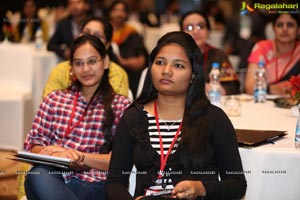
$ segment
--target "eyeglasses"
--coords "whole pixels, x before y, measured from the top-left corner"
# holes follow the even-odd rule
[[[73,66],[76,67],[83,67],[85,63],[89,66],[91,67],[95,65],[95,64],[101,60],[101,58],[93,57],[88,59],[86,60],[88,61],[82,61],[84,60],[77,59],[73,61]]]
[[[200,24],[194,25],[190,24],[185,27],[184,30],[190,32],[194,30],[200,30],[208,28],[207,27],[207,25],[203,23],[198,23]]]

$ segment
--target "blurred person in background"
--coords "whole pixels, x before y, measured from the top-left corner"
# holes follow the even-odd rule
[[[32,42],[35,40],[35,35],[39,28],[42,32],[42,37],[45,42],[48,41],[48,26],[47,22],[39,18],[38,13],[38,8],[35,0],[25,0],[23,4],[20,18],[18,23],[15,29],[14,37],[14,41],[17,42],[21,42],[25,43]]]
[[[207,17],[204,12],[198,11],[194,11],[189,11],[183,15],[180,21],[180,26],[181,30],[191,35],[202,53],[203,57],[203,64],[205,81],[206,81],[207,91],[209,88],[209,74],[211,70],[211,66],[213,62],[218,62],[220,65],[220,71],[221,73],[220,78],[222,89],[222,95],[229,95],[236,94],[240,93],[240,83],[237,75],[234,71],[230,62],[225,52],[210,45],[207,42],[209,36],[209,32],[211,28],[209,21]]]
[[[124,1],[118,0],[111,3],[109,11],[109,18],[114,30],[113,35],[112,41],[116,44],[113,48],[116,55],[121,66],[125,69],[128,75],[129,79],[129,86],[135,98],[136,93],[139,82],[141,72],[146,66],[148,62],[148,53],[146,48],[144,44],[143,38],[139,34],[136,29],[127,23],[127,21],[129,14],[129,5]]]
[[[69,60],[70,56],[70,47],[74,39],[78,37],[80,33],[80,28],[81,30],[83,20],[88,16],[89,6],[87,0],[68,0],[67,7],[69,14],[67,17],[62,19],[57,23],[55,31],[53,35],[50,39],[48,43],[47,48],[49,51],[53,51],[63,60]]]
[[[292,77],[290,76],[300,74],[300,22],[299,13],[295,14],[287,13],[285,14],[278,14],[274,15],[273,26],[275,37],[273,40],[262,40],[255,44],[249,57],[248,60],[249,63],[245,81],[245,92],[249,94],[253,94],[253,87],[255,82],[254,77],[255,72],[258,67],[258,61],[264,61],[265,65],[268,87],[268,93],[272,94],[285,95],[288,90],[288,86],[287,82]]]
[[[240,57],[240,61],[238,65],[239,74],[243,82],[245,74],[245,70],[247,67],[248,62],[247,61],[249,55],[255,43],[261,40],[265,39],[265,35],[264,30],[267,22],[261,13],[261,12],[255,9],[253,12],[249,13],[241,14],[240,11],[242,5],[240,0],[233,0],[232,4],[233,6],[233,13],[231,17],[226,20],[226,25],[225,34],[223,39],[224,47],[224,51],[228,54],[232,54]],[[242,2],[252,5],[252,0],[246,0]]]

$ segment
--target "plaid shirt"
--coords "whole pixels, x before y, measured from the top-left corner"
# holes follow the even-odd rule
[[[102,97],[94,99],[89,106],[85,116],[80,123],[77,123],[84,113],[86,106],[88,105],[81,93],[79,94],[76,106],[75,113],[71,127],[77,124],[67,137],[65,135],[71,115],[74,102],[76,96],[76,92],[58,90],[51,93],[45,98],[40,106],[36,115],[31,129],[24,143],[24,149],[29,152],[34,145],[39,145],[43,146],[56,145],[62,146],[67,149],[74,149],[81,152],[94,153],[99,153],[101,147],[105,142],[103,131],[103,125],[105,117]],[[96,169],[89,169],[91,170],[79,173],[74,172],[70,174],[70,172],[63,174],[66,183],[70,180],[73,176],[83,181],[94,182],[98,182],[106,179],[106,174]],[[115,117],[112,128],[112,133],[115,134],[116,127],[123,113],[132,101],[126,97],[115,94],[112,103],[112,107]]]

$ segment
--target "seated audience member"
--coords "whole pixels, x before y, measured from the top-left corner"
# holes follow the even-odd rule
[[[300,34],[299,19],[300,21],[299,14],[294,14],[287,13],[283,14],[278,14],[274,15],[273,25],[275,36],[274,40],[264,40],[259,42],[255,44],[249,57],[248,60],[249,63],[245,81],[245,91],[249,94],[253,94],[254,81],[254,75],[258,65],[259,60],[265,62],[266,73],[268,86],[268,93],[273,94],[284,95],[287,91],[288,87],[287,82],[292,75],[300,74],[300,47],[299,36]]]
[[[69,60],[70,56],[70,47],[74,39],[77,38],[80,33],[80,30],[82,26],[82,22],[87,16],[88,11],[89,7],[87,0],[68,0],[67,8],[69,12],[69,15],[65,18],[62,19],[57,23],[55,31],[53,35],[50,39],[48,43],[47,49],[50,51],[54,51],[61,59],[65,60]]]
[[[229,119],[222,109],[212,105],[207,98],[205,91],[204,71],[202,66],[201,53],[193,38],[188,34],[179,31],[168,33],[160,38],[156,46],[151,53],[149,65],[144,87],[141,95],[125,112],[117,128],[112,153],[106,190],[108,199],[112,200],[151,199],[239,199],[243,197],[246,191],[246,182],[244,174],[238,173],[229,174],[228,171],[242,172],[243,168],[237,145],[235,131]],[[130,172],[133,165],[137,167],[135,193],[133,198],[127,190]],[[158,198],[152,197],[161,194]]]
[[[206,84],[209,83],[209,74],[211,70],[211,66],[213,62],[217,62],[220,64],[221,78],[222,93],[225,95],[237,94],[240,93],[239,89],[240,83],[237,75],[234,71],[230,62],[227,56],[223,51],[212,46],[206,43],[209,36],[210,24],[207,17],[203,12],[197,11],[190,11],[182,16],[180,23],[181,30],[191,35],[195,41],[198,47],[201,51],[203,55],[204,59],[203,63],[204,73]],[[209,84],[207,84],[207,88],[208,90]]]
[[[90,168],[85,171],[70,171],[57,173],[57,168],[40,164],[33,167],[27,175],[25,181],[25,189],[27,198],[31,200],[36,199],[50,200],[57,199],[89,200],[98,199],[105,199],[105,195],[104,182],[106,178],[105,170],[107,170],[110,160],[112,144],[112,138],[115,132],[116,127],[124,111],[130,103],[130,100],[123,96],[114,93],[108,79],[108,72],[109,58],[106,51],[105,45],[97,37],[90,35],[82,35],[74,41],[73,47],[71,49],[71,59],[72,71],[77,78],[67,90],[60,90],[52,92],[44,99],[39,108],[36,115],[31,129],[24,143],[25,150],[30,152],[70,159],[73,164],[84,166]]]
[[[42,33],[42,37],[44,41],[48,41],[48,26],[46,22],[47,21],[41,20],[38,16],[38,8],[35,0],[25,0],[23,4],[23,6],[20,20],[15,29],[14,37],[14,41],[17,42],[25,42],[23,43],[33,42],[35,39],[35,35],[38,29],[41,29]]]
[[[129,86],[134,96],[136,96],[136,93],[141,73],[147,64],[148,54],[143,42],[143,39],[133,27],[126,22],[128,17],[129,12],[129,8],[126,2],[117,0],[113,2],[110,8],[109,13],[110,21],[113,26],[113,31],[114,29],[112,41],[117,45],[117,50],[114,49],[118,59],[119,63],[126,71],[128,75],[129,79]]]
[[[89,17],[83,23],[83,27],[81,31],[83,33],[89,34],[93,35],[97,37],[104,43],[106,48],[107,48],[108,54],[110,58],[109,69],[109,81],[112,86],[113,90],[118,94],[122,94],[123,95],[128,96],[129,85],[127,73],[120,66],[115,63],[116,61],[115,56],[113,53],[110,45],[112,36],[113,28],[109,21],[105,18]],[[45,97],[52,91],[61,89],[65,89],[69,87],[72,81],[71,67],[69,61],[63,61],[56,66],[51,72],[49,76],[43,92],[43,97]]]

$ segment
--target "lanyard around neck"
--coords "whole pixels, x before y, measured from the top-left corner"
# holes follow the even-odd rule
[[[159,179],[162,178],[163,172],[165,168],[167,161],[168,158],[174,146],[177,139],[182,128],[182,121],[180,124],[179,128],[178,128],[170,146],[167,152],[166,156],[164,156],[164,151],[162,138],[160,133],[160,129],[158,117],[158,112],[156,98],[154,101],[154,111],[156,123],[157,128],[159,136],[160,144],[160,160],[161,162],[160,167],[160,171],[158,177]]]
[[[83,114],[82,114],[80,118],[75,125],[71,126],[74,118],[75,116],[75,110],[76,108],[79,95],[79,92],[77,92],[73,103],[72,114],[71,112],[70,120],[69,120],[67,129],[64,135],[64,138],[70,134],[73,130],[74,128],[78,126],[81,121],[83,121],[85,115],[87,111],[87,110],[86,108]]]

